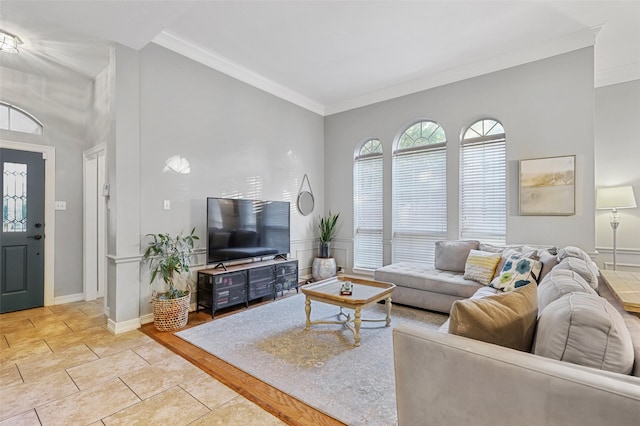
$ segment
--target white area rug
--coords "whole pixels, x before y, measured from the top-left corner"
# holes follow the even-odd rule
[[[392,425],[397,424],[392,342],[392,328],[402,323],[416,324],[436,330],[446,319],[446,315],[395,305],[393,306],[391,327],[384,327],[384,323],[363,323],[361,330],[361,347],[354,347],[353,333],[341,325],[312,325],[310,331],[305,331],[304,295],[300,294],[226,317],[177,333],[179,337],[298,399],[349,425]],[[312,301],[311,320],[336,320],[339,307]],[[378,319],[386,317],[384,304],[377,304],[362,311],[362,318]]]

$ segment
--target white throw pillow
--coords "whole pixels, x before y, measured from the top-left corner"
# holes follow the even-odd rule
[[[537,285],[537,281],[543,264],[539,261],[526,257],[519,253],[510,255],[500,273],[491,281],[490,286],[505,291],[511,291],[515,289],[526,285],[530,283]]]

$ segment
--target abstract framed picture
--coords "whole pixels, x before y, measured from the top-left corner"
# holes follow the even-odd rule
[[[567,156],[520,160],[519,171],[519,205],[520,215],[575,215],[575,155]]]

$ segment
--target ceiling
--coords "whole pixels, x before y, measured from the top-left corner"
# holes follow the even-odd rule
[[[0,28],[19,35],[25,41],[19,54],[0,54],[0,66],[36,73],[52,73],[60,77],[81,75],[90,80],[107,65],[110,43],[116,42],[137,50],[154,42],[320,114],[327,115],[584,47],[595,44],[595,85],[606,85],[640,78],[640,1],[304,1],[98,1],[58,1],[0,0]]]

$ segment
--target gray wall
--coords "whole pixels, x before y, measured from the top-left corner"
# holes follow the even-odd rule
[[[150,44],[140,51],[140,202],[141,234],[165,232],[173,234],[195,227],[202,240],[206,235],[206,196],[236,197],[291,201],[291,225],[292,255],[299,259],[303,268],[309,265],[314,254],[314,220],[323,210],[324,130],[322,117],[154,44]],[[299,214],[294,205],[303,175],[308,174],[317,202],[314,214],[306,217]],[[190,161],[190,174],[179,174],[165,169],[165,161],[176,154]],[[141,281],[142,313],[150,308],[145,298],[150,291],[144,269]],[[171,200],[171,210],[163,210],[163,200]],[[202,253],[197,261],[205,261]],[[206,247],[201,239],[199,247]]]
[[[82,156],[86,141],[86,126],[91,99],[92,82],[86,78],[68,71],[65,79],[54,79],[0,67],[0,99],[17,106],[32,114],[43,123],[44,132],[43,136],[0,130],[0,139],[4,140],[51,146],[56,147],[55,196],[56,200],[67,201],[67,210],[55,212],[56,229],[54,297],[76,295],[83,292],[82,273],[83,242],[82,235],[82,191],[83,177]]]
[[[491,117],[499,120],[505,128],[507,140],[507,190],[508,196],[507,219],[507,243],[554,244],[560,246],[572,244],[591,252],[595,251],[594,221],[594,130],[593,47],[580,50],[459,82],[327,117],[325,123],[325,167],[326,208],[343,213],[343,224],[338,234],[347,268],[352,265],[353,206],[352,175],[354,150],[365,139],[374,137],[380,139],[384,146],[385,200],[385,263],[390,262],[391,218],[391,157],[393,141],[412,120],[423,118],[435,120],[444,128],[448,141],[447,151],[448,231],[449,238],[458,238],[458,157],[460,134],[465,127],[483,117]],[[520,216],[518,209],[518,175],[519,159],[576,155],[576,215],[553,217]]]
[[[595,121],[596,187],[606,187],[628,185],[633,186],[637,203],[640,205],[640,138],[638,134],[638,126],[640,122],[640,79],[635,81],[602,87],[595,90]],[[640,271],[640,208],[620,210],[620,223],[618,231],[618,250],[617,255],[618,269],[622,269]],[[601,266],[612,261],[612,230],[609,224],[609,211],[599,209],[596,213],[596,246],[601,255],[599,261]],[[613,266],[608,264],[609,269]]]

